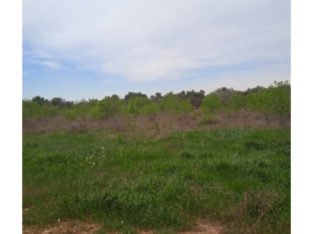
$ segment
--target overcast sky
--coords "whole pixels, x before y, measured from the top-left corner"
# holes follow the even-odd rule
[[[208,92],[223,86],[241,89],[262,85],[267,86],[275,80],[290,80],[290,0],[284,0],[162,0],[40,0],[23,0],[23,98],[29,98],[38,95],[48,98],[59,96],[72,100],[78,100],[82,98],[100,98],[113,94],[123,95],[130,91],[139,91],[150,94],[159,91],[163,93],[184,90],[204,90]]]

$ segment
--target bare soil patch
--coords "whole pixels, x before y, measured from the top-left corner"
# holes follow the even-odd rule
[[[57,224],[45,226],[43,227],[35,225],[24,225],[23,228],[23,234],[91,234],[96,233],[100,229],[101,225],[96,223],[79,221],[61,221],[57,223]]]
[[[102,225],[96,223],[80,221],[61,221],[57,223],[45,226],[31,225],[23,225],[23,234],[94,234],[98,232]],[[179,232],[179,234],[221,234],[223,228],[219,225],[213,224],[205,220],[199,220],[193,229],[188,231]],[[153,231],[140,231],[137,233],[144,234],[153,234]],[[118,234],[118,232],[110,232],[110,234]]]
[[[199,220],[196,224],[194,228],[192,230],[188,231],[180,232],[180,234],[222,234],[223,227],[220,225],[215,224],[211,223],[206,220]]]

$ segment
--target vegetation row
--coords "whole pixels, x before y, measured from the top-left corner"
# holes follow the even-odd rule
[[[243,91],[239,91],[223,87],[212,92],[206,95],[204,91],[183,91],[175,94],[171,92],[164,95],[157,93],[149,97],[146,94],[130,92],[122,99],[117,95],[107,96],[100,100],[96,99],[82,100],[78,102],[68,101],[60,97],[56,97],[49,100],[39,96],[34,97],[30,100],[23,100],[23,118],[38,118],[55,116],[60,115],[71,119],[81,117],[97,118],[99,119],[122,114],[132,115],[147,114],[155,114],[163,112],[185,113],[198,110],[205,114],[211,113],[213,114],[220,111],[235,112],[244,109],[248,111],[258,112],[268,114],[275,114],[279,115],[290,114],[290,85],[287,80],[283,82],[276,82],[268,87],[257,87]]]

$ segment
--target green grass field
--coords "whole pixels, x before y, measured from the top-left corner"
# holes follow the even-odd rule
[[[194,132],[174,133],[162,139],[142,138],[131,139],[118,134],[101,131],[74,133],[65,133],[23,134],[23,208],[28,210],[23,215],[23,225],[37,224],[42,225],[54,223],[58,220],[91,220],[102,224],[101,234],[111,229],[125,233],[136,233],[136,230],[153,230],[157,233],[174,233],[192,228],[197,219],[203,218],[222,225],[224,233],[290,233],[290,129],[217,129],[204,132]]]

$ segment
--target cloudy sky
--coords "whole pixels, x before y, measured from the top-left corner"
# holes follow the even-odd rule
[[[241,89],[262,85],[267,86],[275,80],[290,80],[290,0],[178,0],[66,0],[23,0],[23,98],[29,98],[38,95],[48,98],[60,96],[70,100],[78,100],[82,98],[99,98],[116,93],[122,96],[130,91],[139,91],[150,94],[160,91],[164,93],[171,91],[190,90],[204,90],[208,92],[223,86]]]

